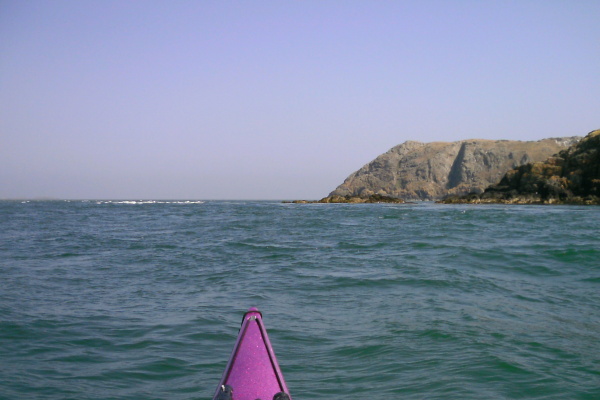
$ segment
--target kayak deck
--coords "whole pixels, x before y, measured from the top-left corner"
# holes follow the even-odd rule
[[[214,396],[212,400],[254,400],[258,399],[265,400],[283,400],[290,399],[289,392],[277,361],[265,327],[262,320],[262,314],[255,308],[251,308],[245,313],[234,348]]]

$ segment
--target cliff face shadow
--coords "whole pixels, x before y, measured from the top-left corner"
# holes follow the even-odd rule
[[[456,187],[464,181],[464,177],[463,170],[464,168],[463,163],[465,158],[466,144],[467,143],[463,143],[451,167],[450,172],[448,176],[448,182],[446,186],[447,189],[451,189]]]

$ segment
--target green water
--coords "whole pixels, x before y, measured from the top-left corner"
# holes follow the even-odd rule
[[[252,305],[260,308],[293,399],[600,399],[600,207],[488,206],[451,206],[428,204],[295,205],[272,202],[4,202],[0,202],[0,399],[211,399],[229,355],[244,311]]]

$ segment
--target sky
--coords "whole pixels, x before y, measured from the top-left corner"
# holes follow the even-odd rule
[[[537,140],[548,137],[584,135],[600,126],[600,0],[439,1],[329,0],[311,1],[174,1],[0,0],[0,198],[134,199],[320,199],[336,188],[347,176],[391,148],[410,139],[424,142],[481,139]]]

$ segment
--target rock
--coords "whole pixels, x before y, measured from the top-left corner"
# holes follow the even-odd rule
[[[356,196],[341,196],[337,195],[329,196],[317,201],[297,200],[290,202],[293,203],[299,204],[316,203],[382,203],[394,203],[399,204],[404,203],[404,199],[390,197],[377,194],[364,197]]]
[[[440,142],[424,143],[413,141],[408,141],[391,149],[352,174],[328,196],[368,197],[375,194],[383,196],[413,200],[438,200],[451,195],[463,195],[471,192],[480,193],[488,186],[499,181],[507,171],[525,163],[542,161],[578,141],[580,137],[546,139],[538,141],[481,140],[477,139],[454,142]]]
[[[319,203],[404,203],[405,201],[400,198],[396,198],[379,194],[372,194],[364,197],[358,196],[341,196],[337,195],[329,196],[319,200]]]
[[[508,171],[498,183],[490,186],[482,193],[473,193],[463,196],[451,196],[441,202],[449,204],[458,203],[495,203],[518,204],[600,204],[600,130],[594,130],[577,143],[542,162],[529,163]]]

